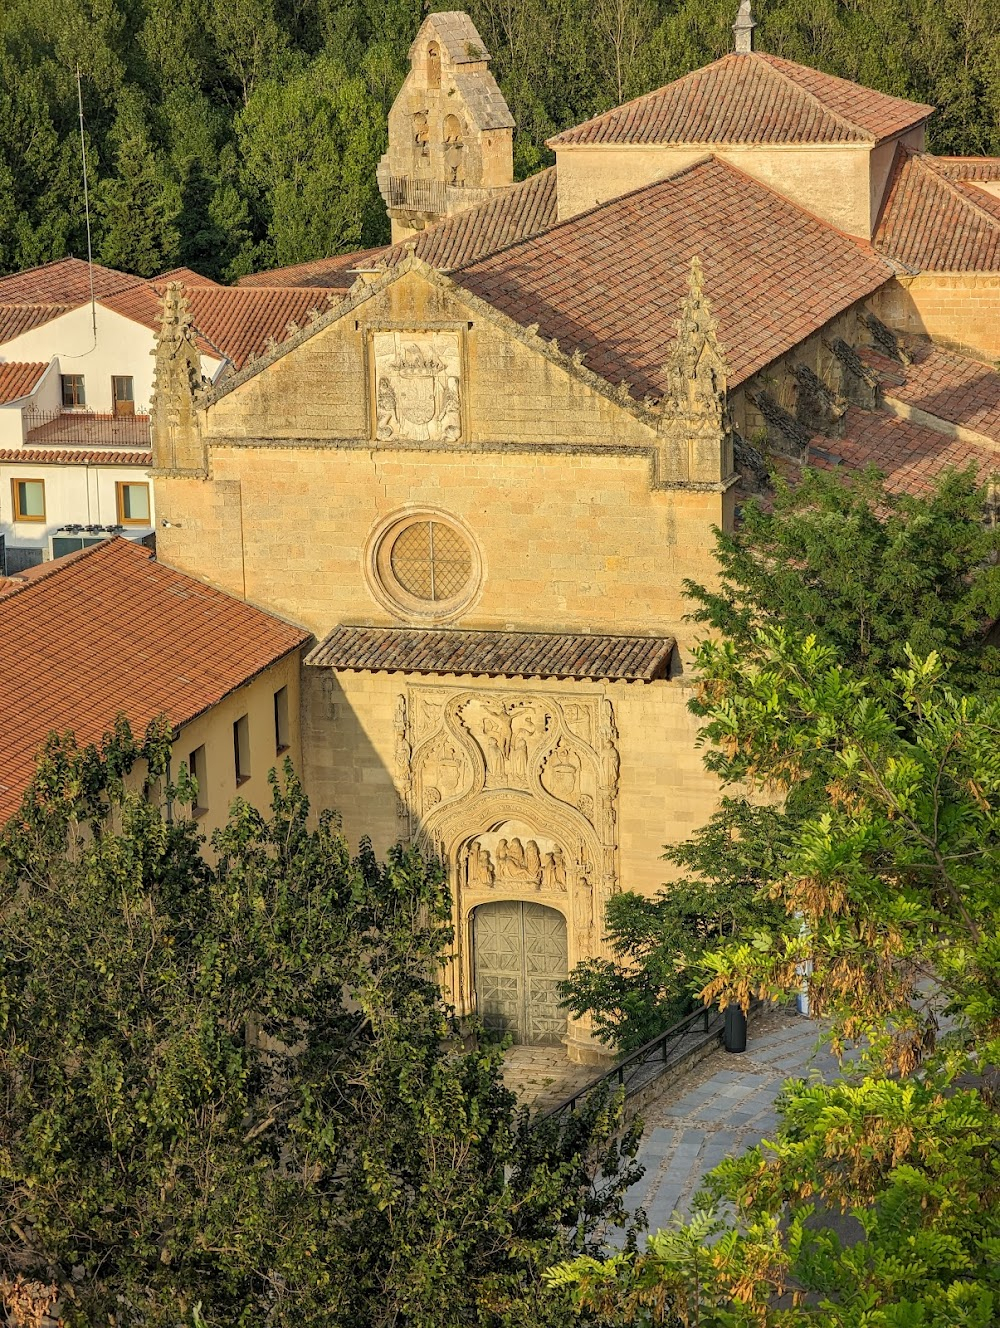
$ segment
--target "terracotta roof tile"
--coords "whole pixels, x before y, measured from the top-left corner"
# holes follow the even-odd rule
[[[961,426],[1000,443],[1000,372],[986,364],[932,345],[917,348],[912,364],[904,367],[871,351],[861,351],[862,356],[881,376],[885,395],[947,422]]]
[[[306,664],[354,671],[465,674],[470,675],[636,681],[647,682],[666,677],[675,643],[672,638],[474,631],[451,629],[384,628],[339,626],[308,654]]]
[[[290,321],[305,326],[312,308],[324,303],[314,292],[293,287],[272,289],[257,288],[193,286],[185,290],[194,325],[200,335],[202,352],[231,361],[238,368],[264,353],[269,337],[279,342],[288,337],[287,327]],[[163,285],[159,290],[150,282],[101,300],[105,306],[156,331],[159,326]]]
[[[870,412],[852,406],[847,413],[845,437],[837,439],[815,437],[810,446],[809,464],[828,469],[839,464],[858,470],[873,465],[886,474],[889,492],[922,495],[931,491],[938,475],[947,468],[963,469],[972,464],[981,483],[1000,473],[1000,453],[951,437],[933,428],[894,416],[884,411]]]
[[[152,451],[95,450],[82,447],[74,448],[0,448],[0,462],[21,462],[32,465],[73,463],[81,464],[126,465],[148,467],[152,464]]]
[[[158,285],[180,280],[186,285],[195,285],[219,288],[220,283],[187,267],[181,266],[161,274],[153,278],[153,283]]]
[[[57,304],[73,307],[90,300],[90,267],[85,261],[74,258],[65,258],[31,269],[0,278],[0,305],[23,304]],[[93,269],[94,294],[98,298],[145,282],[140,277],[94,264]]]
[[[663,367],[675,334],[678,310],[685,295],[692,257],[702,259],[705,289],[719,323],[719,334],[729,361],[730,385],[734,387],[890,279],[892,268],[865,247],[718,159],[708,157],[671,177],[604,204],[455,272],[452,278],[523,325],[538,324],[541,336],[558,339],[562,351],[582,350],[584,365],[615,385],[624,379],[638,396],[660,396],[665,386]]]
[[[5,344],[21,334],[46,323],[70,311],[76,306],[71,304],[32,303],[18,304],[0,304],[0,345]]]
[[[915,270],[962,271],[1000,271],[1000,213],[994,200],[982,190],[952,174],[947,158],[943,169],[931,155],[898,148],[886,199],[873,242],[877,249]]]
[[[555,148],[577,144],[626,143],[726,143],[877,142],[924,122],[934,108],[896,98],[762,52],[729,55],[674,82],[554,136],[548,143]]]
[[[311,287],[325,289],[348,290],[356,278],[355,268],[370,267],[385,252],[384,247],[377,247],[252,274],[241,278],[236,283],[239,288],[262,286],[271,287]]]
[[[556,167],[551,167],[516,184],[498,196],[424,230],[413,242],[415,255],[437,269],[447,271],[473,262],[503,247],[539,233],[557,223]],[[402,261],[408,253],[407,242],[387,248],[380,257],[390,268]]]
[[[32,775],[37,752],[50,732],[73,730],[81,744],[98,741],[122,711],[139,734],[161,712],[176,726],[186,723],[308,639],[308,634],[262,611],[156,562],[147,548],[123,539],[112,539],[45,566],[45,573],[5,590],[0,600],[0,651],[4,659],[4,703],[0,725],[0,819],[13,814]]]
[[[27,363],[15,362],[0,363],[0,404],[9,404],[31,394],[37,386],[49,366],[46,362]]]
[[[933,161],[937,170],[951,179],[963,181],[1000,181],[1000,157],[962,157],[934,156]]]

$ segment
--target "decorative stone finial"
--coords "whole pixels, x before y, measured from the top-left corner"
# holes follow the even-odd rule
[[[750,53],[753,49],[753,31],[756,25],[751,13],[751,5],[750,0],[740,0],[737,18],[733,26],[735,37],[735,53]]]
[[[697,255],[691,262],[688,293],[683,302],[676,326],[676,337],[665,366],[666,390],[663,400],[660,430],[667,443],[668,457],[664,462],[678,477],[700,482],[719,482],[730,474],[731,431],[727,400],[727,367],[717,333],[717,324],[704,291],[702,265]]]
[[[152,354],[155,358],[153,396],[151,408],[154,464],[159,470],[202,470],[204,455],[194,402],[195,394],[203,385],[200,354],[184,287],[180,282],[172,282],[167,287],[162,300],[160,325]]]

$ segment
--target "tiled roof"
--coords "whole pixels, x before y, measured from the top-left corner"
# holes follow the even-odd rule
[[[6,589],[0,601],[0,653],[4,659],[4,704],[0,721],[0,820],[15,812],[32,775],[37,752],[50,732],[72,730],[81,744],[99,741],[121,711],[138,734],[160,713],[176,727],[186,723],[308,639],[308,634],[262,611],[156,562],[147,548],[123,539],[111,539],[46,566],[46,573]]]
[[[75,258],[65,258],[31,269],[0,278],[0,305],[21,304],[58,304],[73,307],[90,300],[90,268],[85,261]],[[138,284],[143,284],[143,278],[94,264],[93,269],[94,295],[99,298]]]
[[[357,268],[370,267],[385,252],[382,246],[257,273],[240,278],[236,285],[241,288],[258,286],[275,287],[311,287],[325,289],[347,290],[355,281]]]
[[[324,304],[312,290],[292,287],[271,289],[257,288],[193,286],[185,290],[194,325],[200,335],[202,351],[221,359],[230,359],[237,368],[264,353],[269,337],[279,342],[288,337],[287,327],[290,321],[304,327],[313,308]],[[154,331],[159,327],[161,294],[152,284],[145,284],[100,301],[106,306]]]
[[[877,142],[924,122],[934,108],[893,97],[765,53],[754,52],[747,54],[731,54],[672,83],[552,137],[550,147],[608,143],[760,143]]]
[[[220,283],[187,267],[181,266],[158,275],[152,279],[155,284],[163,284],[175,281],[180,281],[187,285],[196,285],[212,287],[219,287]]]
[[[894,416],[885,411],[869,412],[852,406],[847,413],[845,437],[832,440],[822,436],[812,439],[808,463],[825,468],[839,464],[858,470],[873,465],[886,474],[889,492],[922,495],[931,491],[938,476],[947,468],[963,469],[972,464],[981,483],[1000,473],[1000,453],[947,435],[933,428]]]
[[[0,448],[0,462],[12,462],[36,465],[43,464],[88,464],[121,465],[148,467],[152,464],[152,451],[95,450],[83,448],[22,448]]]
[[[479,62],[490,58],[484,42],[468,14],[462,11],[443,11],[430,14],[422,25],[409,51],[411,62],[417,53],[417,43],[423,40],[426,28],[431,27],[453,63],[459,64]]]
[[[675,643],[671,636],[596,636],[541,632],[469,632],[450,629],[425,630],[415,627],[337,627],[307,655],[305,663],[369,673],[460,673],[512,678],[601,678],[629,682],[649,682],[666,677]]]
[[[964,181],[1000,181],[1000,157],[952,157],[935,155],[933,159],[935,167],[948,178]]]
[[[25,363],[15,362],[0,363],[0,404],[8,404],[21,399],[34,391],[49,366],[46,362]]]
[[[879,373],[885,395],[949,423],[961,426],[1000,443],[1000,372],[986,364],[932,345],[917,348],[912,363],[905,367],[872,351],[861,351],[862,358]]]
[[[70,304],[29,303],[8,305],[0,303],[0,345],[3,345],[24,333],[44,324],[72,310],[75,306]]]
[[[882,258],[719,159],[706,158],[671,177],[604,204],[453,273],[453,279],[525,326],[537,322],[541,336],[557,339],[563,352],[582,351],[584,365],[615,385],[624,379],[638,396],[660,396],[665,388],[663,366],[674,338],[679,307],[687,292],[692,257],[700,257],[704,271],[704,286],[719,325],[719,336],[728,358],[732,388],[889,280],[893,270]]]
[[[960,271],[1000,271],[1000,202],[982,190],[951,173],[953,166],[941,167],[932,155],[911,152],[899,147],[883,210],[873,241],[876,248],[915,270]]]
[[[425,229],[413,240],[395,245],[382,252],[382,261],[390,268],[406,258],[410,242],[416,255],[431,266],[446,271],[471,263],[503,247],[539,233],[557,223],[556,167],[550,167],[516,184],[494,198]]]

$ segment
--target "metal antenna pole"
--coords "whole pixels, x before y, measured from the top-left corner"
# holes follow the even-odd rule
[[[84,119],[82,99],[81,72],[78,63],[76,72],[83,175],[88,266],[93,330],[95,345],[97,340],[96,307],[92,253],[91,225],[89,207],[89,193],[87,159],[84,128]]]

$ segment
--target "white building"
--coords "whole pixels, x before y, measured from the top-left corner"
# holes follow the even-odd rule
[[[149,410],[153,389],[153,348],[162,297],[169,282],[183,283],[199,338],[202,374],[212,382],[263,352],[269,339],[283,340],[289,323],[304,322],[312,306],[325,300],[317,292],[223,287],[184,268],[150,281],[72,258],[0,278],[0,537],[4,543],[0,569],[13,573],[115,533],[146,540],[156,529],[151,467]]]

